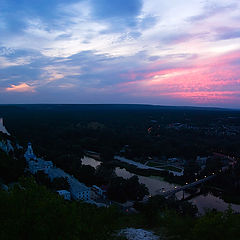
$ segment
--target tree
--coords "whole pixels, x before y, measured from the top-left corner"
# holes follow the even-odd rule
[[[91,166],[87,165],[82,165],[79,169],[78,168],[74,174],[75,177],[81,182],[83,182],[88,185],[91,185],[95,183],[95,168]]]
[[[37,183],[43,185],[47,186],[48,187],[52,186],[51,185],[49,177],[44,171],[39,171],[34,175]]]
[[[240,216],[236,214],[234,214],[230,208],[228,210],[222,213],[223,212],[211,211],[207,212],[205,215],[198,219],[192,231],[192,239],[195,240],[205,239],[208,240],[216,239],[223,240],[227,239],[232,240],[240,239],[240,233],[239,229],[240,223]]]
[[[116,201],[122,202],[126,202],[127,200],[136,201],[142,200],[145,195],[149,194],[148,190],[144,184],[140,184],[137,176],[134,176],[128,179],[123,179],[122,177],[118,177],[114,178],[111,180],[109,188],[107,192],[109,198]]]
[[[59,178],[54,178],[52,182],[51,183],[51,187],[55,190],[69,190],[70,186],[68,182],[66,176],[65,178],[63,177],[57,177]]]
[[[21,157],[20,155],[17,159],[14,155],[10,156],[6,153],[0,149],[0,176],[6,183],[15,181],[24,173],[25,165],[25,160],[22,155]]]
[[[108,198],[115,201],[123,203],[127,201],[128,199],[127,194],[125,188],[125,184],[126,180],[121,177],[117,177],[113,179],[112,179],[109,187],[107,191]]]
[[[103,162],[106,161],[106,162],[108,161],[112,161],[114,158],[114,150],[110,147],[106,147],[106,146],[102,148],[101,151],[100,157]]]
[[[188,160],[184,168],[184,176],[187,181],[190,181],[195,180],[195,173],[198,173],[200,169],[199,165],[197,164],[196,160],[192,159],[190,160]]]
[[[137,201],[142,200],[144,196],[149,194],[149,192],[147,188],[144,184],[140,184],[139,182],[139,178],[135,175],[134,175],[126,181],[125,189],[126,189],[127,196],[129,200]]]
[[[111,239],[112,234],[119,224],[120,212],[116,209],[112,207],[108,208],[97,208],[96,206],[80,202],[67,202],[48,190],[43,186],[37,185],[33,178],[22,178],[20,181],[20,187],[16,186],[8,192],[0,190],[0,240],[25,240],[29,239],[40,240],[63,240],[67,239],[80,240],[82,239],[87,240],[102,240]]]
[[[95,175],[98,183],[107,184],[112,178],[116,176],[115,172],[114,167],[111,167],[107,166],[103,163],[101,164],[97,167]]]
[[[221,159],[220,158],[216,158],[213,157],[209,158],[208,158],[206,162],[206,165],[205,172],[210,173],[214,172],[219,169],[220,169],[222,165],[221,163]]]

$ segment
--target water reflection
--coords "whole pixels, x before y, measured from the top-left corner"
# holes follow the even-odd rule
[[[89,165],[95,168],[96,170],[96,167],[100,165],[101,163],[101,162],[89,157],[85,156],[81,159],[83,165]]]
[[[228,209],[229,205],[228,203],[224,202],[225,201],[219,198],[209,193],[206,195],[201,195],[196,197],[189,201],[198,206],[197,207],[200,213],[204,213],[207,209],[216,209],[220,211],[224,211]],[[232,209],[237,212],[240,212],[240,205],[232,204],[230,204]]]
[[[149,193],[152,195],[156,195],[158,192],[160,190],[164,188],[166,191],[174,188],[176,186],[173,184],[169,184],[171,183],[166,182],[159,177],[148,177],[137,175],[139,179],[139,182],[145,184],[148,189],[149,189]],[[124,168],[116,167],[115,170],[116,175],[125,179],[127,179],[137,174],[131,173]],[[82,158],[82,164],[85,165],[89,165],[95,168],[101,164],[102,163],[92,158],[85,156],[86,157]]]
[[[224,211],[228,208],[229,204],[225,202],[221,199],[218,197],[216,197],[210,193],[206,194],[208,195],[203,195],[197,196],[189,201],[191,202],[197,206],[200,214],[204,213],[206,209],[216,209],[220,211]],[[137,175],[139,177],[139,182],[145,184],[148,189],[149,189],[149,194],[154,195],[158,194],[159,190],[163,189],[167,191],[172,189],[176,186],[175,184],[171,184],[163,180],[162,178],[158,177],[148,177]],[[127,179],[135,175],[137,174],[135,174],[131,173],[124,168],[116,167],[115,170],[116,175],[125,179]],[[95,168],[101,164],[101,162],[89,157],[85,156],[82,160],[82,164],[87,165],[89,165]],[[237,212],[240,212],[240,205],[232,204],[231,205],[232,209]],[[180,192],[176,194],[176,198],[181,199],[182,197],[182,192]],[[185,197],[189,196],[186,192]]]
[[[176,186],[173,184],[171,184],[162,180],[161,178],[155,177],[148,177],[137,175],[139,179],[139,182],[145,184],[148,189],[149,189],[149,193],[152,195],[156,195],[158,192],[160,190],[164,188],[166,191],[174,188]],[[136,174],[131,173],[125,169],[123,168],[116,167],[115,171],[117,175],[117,176],[122,177],[126,179],[136,175]]]

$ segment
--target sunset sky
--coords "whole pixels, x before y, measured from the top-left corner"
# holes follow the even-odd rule
[[[240,0],[81,0],[0,0],[0,103],[137,103],[167,105],[202,106],[210,106],[240,108]]]

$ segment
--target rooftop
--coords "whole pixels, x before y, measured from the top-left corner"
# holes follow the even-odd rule
[[[58,190],[57,192],[60,194],[69,194],[70,192],[66,190]]]
[[[62,177],[66,177],[68,180],[70,186],[70,190],[74,192],[81,192],[89,190],[89,188],[84,184],[79,182],[77,179],[63,171],[62,169],[58,168],[50,168],[48,174],[51,180],[52,179]]]

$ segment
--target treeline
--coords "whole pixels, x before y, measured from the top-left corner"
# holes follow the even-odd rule
[[[238,204],[240,204],[240,164],[238,161],[234,167],[230,167],[229,169],[225,171],[216,178],[211,181],[210,189],[209,189],[214,195],[219,196],[226,202]],[[220,189],[220,191],[216,191],[215,189]]]
[[[239,111],[216,111],[216,109],[176,108],[166,108],[154,106],[119,105],[19,105],[17,106],[0,106],[0,113],[4,118],[7,127],[25,146],[29,140],[38,147],[38,153],[43,156],[48,155],[53,161],[56,156],[70,154],[80,156],[83,154],[83,149],[93,150],[99,152],[104,159],[111,159],[115,152],[119,152],[123,146],[128,145],[129,147],[125,154],[131,158],[137,157],[144,159],[149,156],[183,157],[187,159],[195,158],[198,155],[207,155],[213,151],[221,151],[231,154],[240,154],[239,145],[239,136],[206,136],[189,129],[179,131],[172,129],[167,129],[168,124],[177,122],[199,126],[209,126],[226,124],[231,125],[238,125],[240,116]],[[157,132],[148,133],[148,129],[156,126]]]
[[[23,149],[19,148],[16,148],[15,143],[15,139],[6,135],[7,134],[2,134],[0,131],[0,141],[4,142],[6,144],[7,140],[11,140],[11,144],[13,145],[14,151],[10,150],[8,154],[2,149],[0,149],[0,178],[4,183],[8,183],[16,181],[20,178],[19,177],[23,175],[26,166],[26,162],[24,157],[24,153]]]

